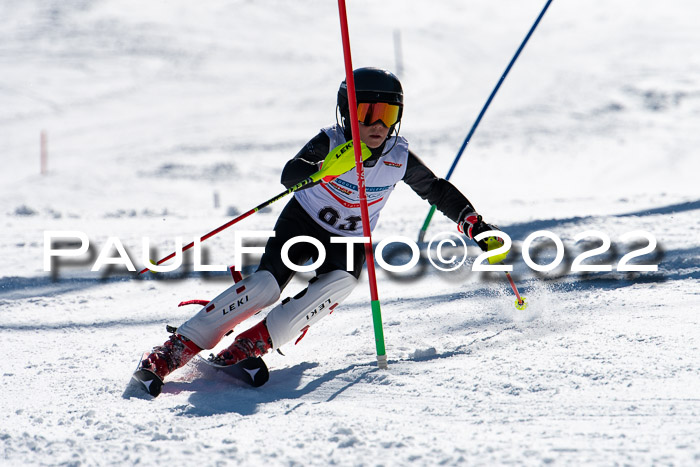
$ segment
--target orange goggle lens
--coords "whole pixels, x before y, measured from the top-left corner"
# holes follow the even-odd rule
[[[381,120],[385,126],[390,127],[398,122],[400,110],[400,106],[384,103],[360,103],[358,106],[358,120],[365,125],[371,125]]]

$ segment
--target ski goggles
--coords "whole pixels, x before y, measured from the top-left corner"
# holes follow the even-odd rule
[[[359,103],[357,111],[358,120],[365,125],[368,126],[380,121],[388,128],[397,123],[399,119],[400,111],[400,106],[386,103]]]

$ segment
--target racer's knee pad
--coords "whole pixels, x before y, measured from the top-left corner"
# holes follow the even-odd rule
[[[207,304],[193,317],[177,328],[178,334],[185,336],[203,349],[211,349],[220,341],[222,337],[240,323],[259,311],[275,302],[280,297],[280,290],[276,280],[269,271],[258,271],[232,286]]]
[[[273,346],[276,349],[295,338],[304,334],[308,328],[323,317],[332,312],[335,307],[351,293],[357,283],[357,279],[351,274],[342,270],[336,270],[318,276],[310,281],[309,286],[293,298],[283,300],[283,302],[272,309],[266,318],[266,322]]]

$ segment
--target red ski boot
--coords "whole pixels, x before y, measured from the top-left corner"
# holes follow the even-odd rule
[[[201,348],[185,337],[178,334],[172,334],[169,339],[162,346],[158,346],[153,349],[152,353],[143,359],[140,364],[139,370],[134,374],[133,378],[141,382],[152,396],[156,396],[160,394],[162,387],[164,378],[174,370],[183,366],[202,350]]]
[[[218,365],[232,365],[248,358],[259,357],[268,352],[272,347],[272,342],[264,320],[253,327],[237,336],[232,345],[221,352],[211,360]]]

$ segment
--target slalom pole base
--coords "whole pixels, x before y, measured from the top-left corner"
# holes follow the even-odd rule
[[[388,369],[388,363],[386,354],[384,355],[377,355],[377,364],[379,369]]]
[[[518,301],[516,298],[515,304],[515,308],[519,310],[525,310],[528,306],[528,304],[525,297],[521,297],[521,301]]]

